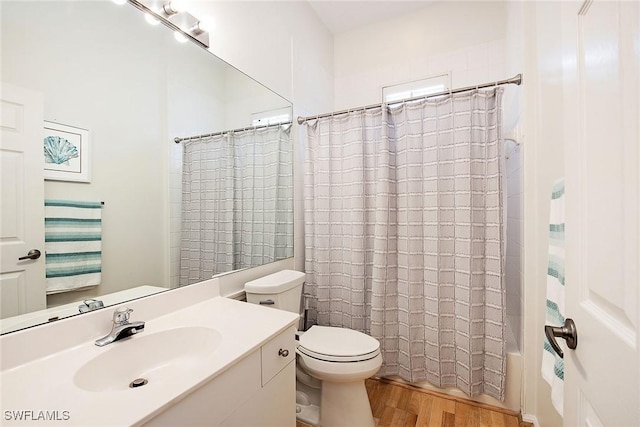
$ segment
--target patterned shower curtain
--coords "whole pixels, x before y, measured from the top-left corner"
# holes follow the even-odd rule
[[[184,142],[182,186],[182,224],[180,274],[180,286],[208,279],[218,273],[265,264],[289,256],[293,243],[293,210],[292,147],[289,136],[290,127],[275,126],[228,133],[205,139]]]
[[[307,122],[307,142],[305,166],[305,257],[307,278],[305,292],[309,298],[309,324],[354,328],[380,340],[384,363],[380,375],[397,375],[410,382],[427,381],[438,386],[453,386],[471,395],[486,393],[504,401],[505,369],[504,319],[505,315],[501,137],[501,87],[488,91],[473,91],[444,97],[349,113]]]

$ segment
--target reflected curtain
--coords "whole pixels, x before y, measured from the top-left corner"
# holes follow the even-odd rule
[[[292,148],[289,136],[290,126],[275,126],[228,133],[205,139],[184,142],[182,189],[182,222],[180,280],[181,286],[210,278],[218,273],[265,264],[289,256],[293,245],[293,211]]]
[[[485,393],[504,400],[505,366],[504,320],[505,316],[501,138],[501,87],[488,91],[475,91],[318,119],[306,124],[307,140],[305,166],[305,263],[309,324],[354,328],[379,339],[384,362],[380,375],[397,375],[410,382],[427,381],[440,387],[453,386],[471,395]]]

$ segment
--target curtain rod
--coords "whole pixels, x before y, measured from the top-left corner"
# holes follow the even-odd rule
[[[397,102],[409,102],[440,96],[453,94],[473,90],[509,84],[513,84],[520,85],[522,82],[522,74],[517,74],[517,75],[509,79],[486,83],[443,91],[427,95],[405,99]],[[302,124],[309,120],[313,120],[326,117],[348,113],[353,111],[375,109],[386,105],[390,103],[382,103],[378,104],[374,104],[361,107],[353,108],[330,113],[326,113],[318,115],[305,117],[298,117],[297,120],[298,124]]]
[[[281,123],[269,124],[267,125],[253,126],[222,131],[218,132],[187,137],[178,137],[174,138],[174,142],[177,144],[183,141],[186,141],[199,139],[212,137],[234,132],[239,132],[249,130],[255,130],[272,127],[280,126],[284,126],[291,125],[293,122],[285,122]]]

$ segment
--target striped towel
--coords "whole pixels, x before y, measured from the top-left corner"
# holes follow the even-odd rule
[[[560,179],[554,183],[552,191],[550,213],[548,269],[547,278],[546,324],[554,326],[562,326],[564,322],[564,294],[565,290],[564,265],[565,250],[564,245],[565,212],[564,197],[564,180]],[[563,412],[563,395],[564,365],[563,360],[554,351],[545,336],[542,360],[542,376],[551,386],[552,391],[551,396],[552,403],[561,416]]]
[[[101,202],[86,202],[59,200],[45,200],[45,230],[46,272],[47,294],[64,292],[101,284]]]

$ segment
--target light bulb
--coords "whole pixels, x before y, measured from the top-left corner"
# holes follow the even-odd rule
[[[163,11],[169,16],[182,12],[185,8],[184,2],[181,0],[172,0],[166,3],[165,3],[163,7]]]
[[[188,40],[182,33],[178,31],[174,31],[174,37],[178,42],[183,43],[187,42]]]
[[[212,32],[215,28],[215,22],[209,17],[202,17],[204,18],[200,19],[197,25],[201,31],[206,32]]]
[[[128,0],[112,0],[113,2],[114,3],[118,5],[122,5],[126,4]]]
[[[171,8],[177,12],[181,12],[185,10],[185,4],[184,0],[170,0]]]
[[[146,13],[145,16],[145,20],[151,25],[157,25],[161,22],[160,21],[148,13]]]

